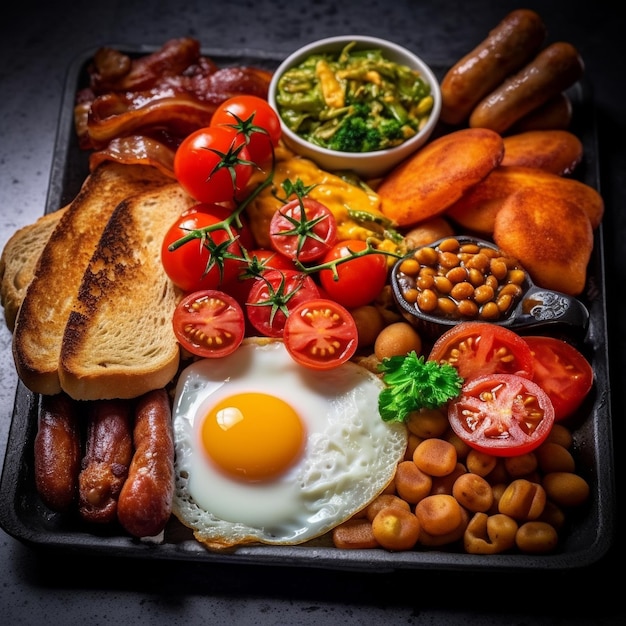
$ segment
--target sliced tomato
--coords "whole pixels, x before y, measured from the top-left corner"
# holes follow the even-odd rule
[[[527,453],[539,446],[547,437],[554,423],[554,409],[546,391],[527,377],[498,373],[470,379],[463,385],[460,395],[448,405],[448,420],[455,434],[471,447],[482,452],[496,456],[513,456]]]
[[[534,361],[528,344],[515,332],[506,328],[486,322],[461,322],[448,330],[436,340],[427,359],[441,363],[446,362],[456,367],[461,377],[466,380],[479,376],[498,373],[514,374],[532,378]]]
[[[174,312],[173,319],[173,326],[174,332],[181,346],[189,352],[197,356],[208,358],[216,358],[225,356],[235,351],[239,346],[244,338],[245,326],[245,318],[242,308],[232,296],[218,290],[203,290],[189,294],[179,303]]]
[[[555,419],[559,421],[573,414],[582,403],[593,385],[593,370],[589,362],[575,347],[563,340],[547,336],[527,336],[523,338],[530,347],[534,360],[534,369],[533,380],[547,393],[551,400],[555,411]]]
[[[324,256],[336,242],[337,234],[337,225],[335,217],[331,210],[325,205],[311,198],[296,198],[286,204],[275,212],[270,223],[269,234],[272,247],[279,252],[289,257],[297,259],[303,263],[314,261]]]
[[[345,362],[354,355],[358,344],[358,333],[355,321],[346,308],[331,300],[321,298],[303,302],[293,309],[286,320],[283,337],[286,348],[296,362],[312,369],[321,370],[331,369]]]
[[[387,261],[385,255],[375,252],[361,256],[354,256],[354,254],[363,252],[369,245],[363,240],[344,240],[336,243],[321,260],[325,263],[345,258],[353,257],[336,265],[337,278],[331,269],[324,269],[319,272],[319,278],[322,286],[330,298],[350,309],[369,304],[378,297],[387,280]]]
[[[282,337],[286,320],[292,310],[299,304],[319,297],[319,290],[311,277],[301,272],[294,270],[272,270],[262,274],[251,288],[246,304],[246,309],[249,321],[254,328],[264,336],[275,337]]]

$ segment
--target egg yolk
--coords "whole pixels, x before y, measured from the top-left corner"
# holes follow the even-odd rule
[[[301,455],[304,447],[305,431],[302,421],[296,412],[288,403],[277,397],[261,393],[252,392],[238,394],[225,398],[212,407],[205,419],[202,428],[202,443],[207,454],[222,471],[234,478],[251,482],[270,480],[284,473]]]

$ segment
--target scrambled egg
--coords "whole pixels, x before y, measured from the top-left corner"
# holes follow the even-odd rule
[[[270,248],[269,225],[274,212],[284,204],[274,194],[284,199],[282,182],[288,179],[294,182],[300,179],[305,186],[316,185],[308,195],[329,208],[336,217],[338,229],[338,239],[343,240],[352,239],[365,240],[369,238],[375,247],[399,253],[403,244],[403,238],[393,231],[393,226],[380,210],[380,200],[376,192],[364,185],[360,186],[341,177],[320,169],[313,161],[298,156],[281,145],[276,151],[276,160],[273,184],[268,186],[248,205],[246,209],[252,232],[259,246],[266,248]],[[257,173],[259,183],[267,177],[268,171]]]

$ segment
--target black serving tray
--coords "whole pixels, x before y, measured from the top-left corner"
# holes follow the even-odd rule
[[[586,290],[581,297],[590,312],[589,328],[581,348],[592,364],[595,376],[594,394],[573,423],[574,451],[579,471],[590,484],[591,494],[588,504],[571,514],[568,527],[561,532],[562,542],[557,553],[539,556],[522,554],[470,555],[447,549],[430,550],[424,549],[394,553],[383,550],[340,550],[333,547],[328,537],[300,546],[245,546],[231,553],[213,553],[207,550],[174,518],[169,522],[161,542],[142,541],[130,537],[115,525],[105,528],[89,526],[73,514],[54,514],[42,504],[35,489],[33,452],[40,398],[18,383],[0,485],[0,525],[8,534],[37,549],[147,559],[315,568],[377,572],[414,569],[473,571],[508,571],[524,569],[559,570],[583,567],[598,561],[609,550],[614,530],[615,503],[613,453],[611,424],[603,234],[601,225],[595,233],[595,246],[589,266]],[[88,155],[79,149],[72,116],[76,90],[85,84],[87,65],[95,52],[93,48],[78,57],[68,71],[59,120],[45,213],[53,212],[73,199],[88,173]],[[574,107],[573,130],[584,143],[584,159],[576,173],[577,178],[599,190],[599,160],[595,115],[590,84],[581,81],[569,91]],[[203,49],[203,53],[222,65],[252,65],[273,70],[283,58],[282,54],[253,50]],[[130,54],[146,54],[156,48],[111,45]],[[431,61],[431,66],[440,79],[452,63]]]

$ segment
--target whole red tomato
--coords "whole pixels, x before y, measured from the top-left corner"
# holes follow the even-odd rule
[[[385,255],[374,252],[363,256],[352,258],[336,265],[337,275],[337,280],[331,269],[324,269],[320,271],[319,276],[320,282],[328,297],[332,299],[349,309],[355,308],[372,302],[379,295],[387,280],[387,261]],[[323,263],[354,256],[353,254],[365,250],[369,245],[363,240],[343,240],[335,244],[322,259]]]
[[[245,144],[245,138],[234,130],[224,126],[209,126],[198,130],[187,136],[177,149],[174,160],[174,173],[181,186],[197,201],[207,203],[216,203],[230,201],[241,198],[254,169],[250,161],[250,154]]]
[[[281,136],[280,120],[277,114],[267,101],[257,96],[242,94],[231,97],[218,106],[211,119],[211,126],[226,126],[234,129],[245,137],[251,160],[262,166],[271,159],[273,152]]]

